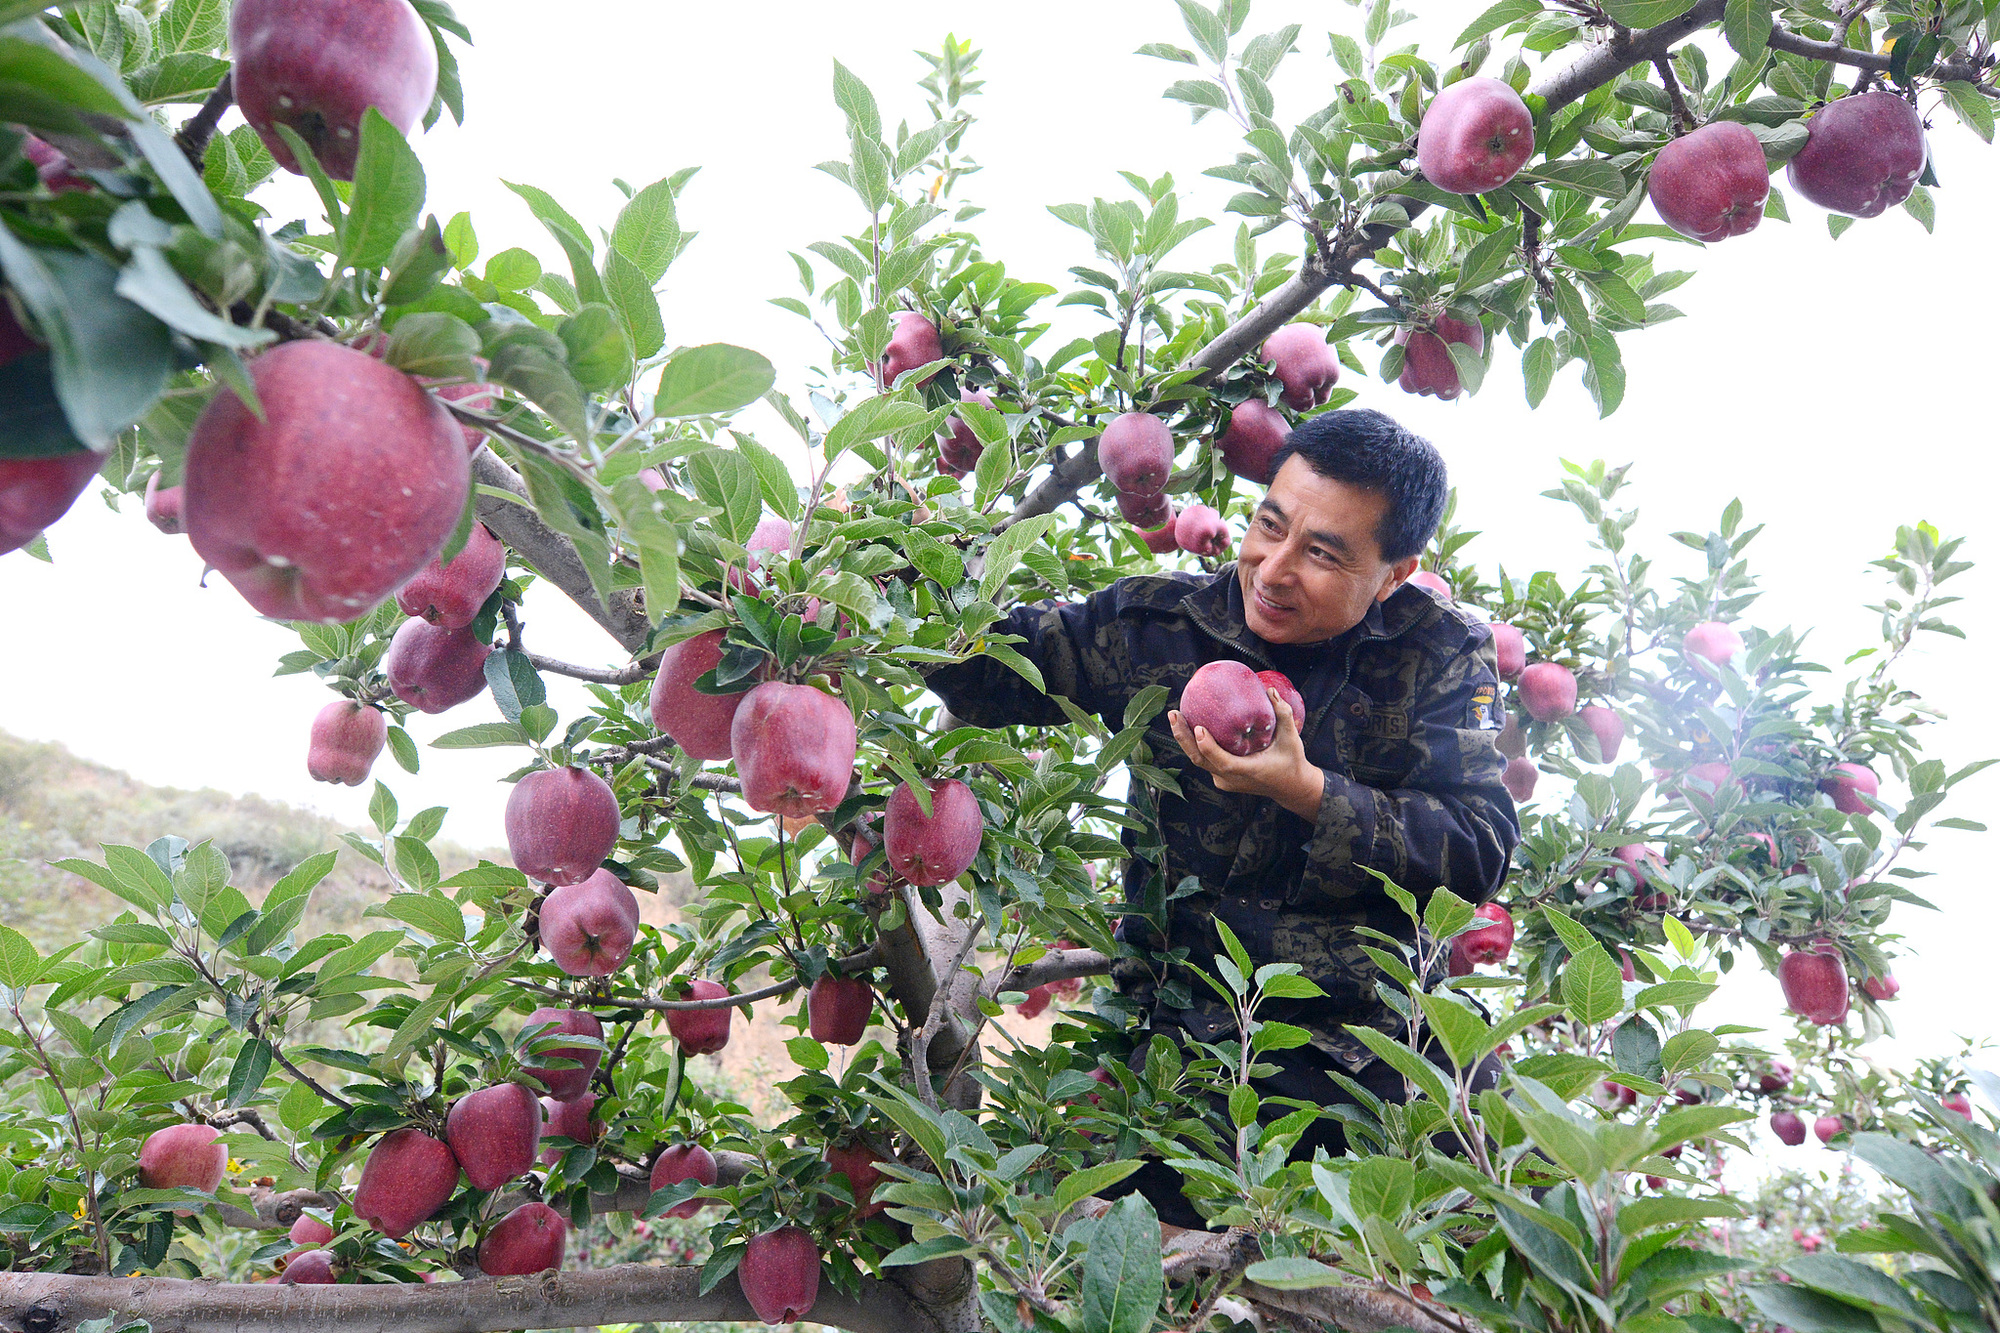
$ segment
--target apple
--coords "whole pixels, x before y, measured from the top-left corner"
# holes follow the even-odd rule
[[[298,175],[304,170],[276,128],[287,124],[305,141],[330,177],[352,181],[359,151],[362,119],[373,106],[406,138],[429,109],[436,93],[439,61],[430,31],[407,0],[237,0],[230,14],[229,34],[235,102],[280,165]]]
[[[1274,670],[1255,672],[1258,681],[1266,688],[1277,691],[1280,697],[1291,709],[1295,727],[1302,730],[1307,719],[1303,697],[1289,678],[1282,673]]]
[[[1760,141],[1747,124],[1731,121],[1714,121],[1666,144],[1657,154],[1648,181],[1648,195],[1662,221],[1679,233],[1699,241],[1712,242],[1747,233],[1760,223],[1769,189],[1769,171]]]
[[[473,1188],[490,1192],[528,1173],[535,1163],[541,1131],[541,1106],[534,1092],[522,1083],[504,1082],[467,1094],[454,1103],[446,1117],[446,1141]]]
[[[1813,1126],[1814,1135],[1824,1144],[1828,1143],[1844,1129],[1843,1119],[1836,1115],[1823,1115],[1815,1119]]]
[[[1234,755],[1243,756],[1258,753],[1269,747],[1275,737],[1276,717],[1265,688],[1251,668],[1239,662],[1225,659],[1207,663],[1197,670],[1184,688],[1178,709],[1190,727],[1204,728],[1219,747]]]
[[[492,649],[467,627],[448,629],[424,619],[410,619],[397,629],[382,663],[390,688],[402,701],[426,713],[437,714],[475,698],[487,688],[484,665]]]
[[[1517,680],[1526,666],[1526,645],[1524,633],[1516,627],[1504,622],[1492,622],[1489,627],[1495,645],[1497,661],[1497,673],[1502,680],[1511,682]]]
[[[1895,999],[1900,990],[1900,983],[1893,973],[1886,972],[1878,976],[1869,976],[1863,980],[1863,989],[1866,994],[1878,1002],[1885,1002]]]
[[[183,1188],[212,1193],[217,1189],[226,1171],[229,1150],[220,1141],[220,1131],[208,1125],[196,1123],[184,1123],[153,1131],[141,1146],[138,1164],[140,1184],[149,1189]]]
[[[961,474],[972,471],[983,451],[983,445],[971,426],[961,418],[955,416],[947,419],[946,430],[936,437],[940,457],[945,466]],[[986,390],[962,388],[959,395],[962,402],[973,402],[991,410],[996,406]]]
[[[1766,1094],[1779,1094],[1789,1089],[1793,1079],[1793,1067],[1788,1061],[1774,1059],[1758,1077],[1758,1090]]]
[[[1944,1109],[1954,1112],[1970,1122],[1973,1118],[1973,1106],[1968,1096],[1962,1092],[1955,1092],[1939,1100]]]
[[[53,195],[94,189],[93,182],[75,172],[69,158],[57,148],[32,134],[23,135],[21,150],[24,156],[36,166],[38,179]]]
[[[1115,498],[1120,515],[1134,526],[1146,530],[1152,530],[1172,522],[1176,516],[1172,501],[1163,493],[1145,494],[1118,492]]]
[[[866,863],[878,848],[879,829],[875,829],[871,837],[871,831],[858,831],[854,834],[849,862],[857,867]],[[866,885],[870,894],[887,893],[891,886],[889,870],[884,869],[871,877]]]
[[[1627,950],[1619,948],[1621,980],[1628,981],[1637,981],[1636,964]],[[1680,1093],[1675,1094],[1684,1101],[1689,1099]],[[1692,1100],[1701,1100],[1697,1094]]]
[[[1908,198],[1925,168],[1927,149],[1922,119],[1915,107],[1898,95],[1882,90],[1873,90],[1835,100],[1807,120],[1808,142],[1787,163],[1788,180],[1801,195],[1824,208],[1861,217],[1873,217]]]
[[[1277,330],[1264,342],[1259,359],[1268,363],[1283,386],[1282,400],[1295,411],[1304,412],[1327,402],[1338,379],[1341,367],[1335,349],[1327,342],[1325,329],[1312,323],[1293,323]]]
[[[1773,1133],[1781,1142],[1791,1146],[1798,1146],[1803,1143],[1806,1135],[1806,1127],[1804,1121],[1797,1113],[1787,1110],[1780,1110],[1772,1114],[1769,1119],[1769,1125]]]
[[[578,1061],[579,1068],[549,1068],[538,1065],[531,1060],[524,1062],[524,1071],[539,1079],[552,1099],[558,1102],[570,1102],[586,1095],[605,1052],[598,1047],[558,1047],[541,1052],[539,1057]],[[544,1038],[559,1035],[578,1035],[601,1041],[603,1037],[602,1025],[594,1015],[585,1011],[544,1007],[535,1009],[527,1018],[525,1028],[554,1024],[554,1028],[541,1034]]]
[[[718,665],[721,658],[724,634],[720,629],[704,632],[667,648],[661,657],[650,695],[650,709],[655,726],[691,757],[704,761],[727,760],[730,756],[730,728],[736,712],[749,690],[723,695],[706,694],[695,688],[695,682]]]
[[[567,1224],[562,1216],[546,1203],[530,1202],[516,1207],[490,1229],[477,1247],[476,1261],[481,1273],[494,1277],[530,1274],[560,1268],[566,1244]]]
[[[1481,194],[1503,185],[1517,173],[1535,149],[1533,116],[1514,88],[1497,78],[1466,78],[1440,90],[1420,119],[1417,145],[1418,165],[1425,179],[1440,190],[1456,194]]]
[[[1726,665],[1745,647],[1740,635],[1728,624],[1716,621],[1707,621],[1696,625],[1683,637],[1682,650],[1688,657],[1701,659],[1719,666]]]
[[[1634,844],[1616,848],[1613,854],[1622,864],[1635,883],[1634,904],[1643,911],[1664,911],[1672,906],[1672,897],[1651,887],[1647,868],[1664,875],[1667,861],[1658,852],[1646,846]]]
[[[1594,738],[1597,756],[1594,763],[1607,764],[1615,761],[1625,735],[1625,725],[1621,717],[1611,708],[1600,705],[1588,705],[1579,710],[1579,716]]]
[[[1849,985],[1844,962],[1836,947],[1829,940],[1817,940],[1808,948],[1789,952],[1781,961],[1778,973],[1781,988],[1791,1011],[1818,1025],[1832,1025],[1844,1022],[1849,1008]]]
[[[955,880],[971,866],[980,849],[986,821],[975,795],[966,784],[953,778],[933,782],[929,789],[931,812],[927,817],[908,783],[900,784],[887,801],[883,826],[884,846],[889,865],[902,878],[918,886],[941,885]]]
[[[705,1009],[673,1010],[667,1011],[667,1024],[670,1033],[687,1055],[715,1054],[728,1044],[734,1006],[719,1006]],[[726,986],[705,978],[694,978],[675,997],[685,1001],[708,1001],[721,999],[733,993]]]
[[[1710,800],[1719,799],[1725,787],[1734,786],[1740,789],[1741,783],[1733,778],[1729,763],[1710,761],[1689,766],[1684,776],[1700,784],[1696,789],[1710,796]]]
[[[294,1243],[310,1246],[321,1245],[334,1239],[336,1232],[327,1222],[308,1213],[302,1213],[289,1227],[288,1236]]]
[[[1501,755],[1511,759],[1525,758],[1526,753],[1527,739],[1516,714],[1509,710],[1503,727],[1496,739],[1496,747]]]
[[[788,1324],[805,1319],[816,1300],[820,1278],[820,1251],[810,1234],[799,1227],[787,1226],[753,1236],[747,1243],[736,1270],[739,1286],[754,1312],[767,1324]]]
[[[1217,442],[1217,447],[1228,470],[1235,475],[1258,484],[1268,485],[1273,477],[1273,459],[1285,447],[1291,428],[1285,417],[1261,398],[1251,398],[1232,409],[1229,424]]]
[[[877,1167],[877,1163],[887,1160],[860,1141],[844,1146],[828,1145],[824,1157],[833,1175],[845,1178],[861,1219],[876,1215],[888,1207],[887,1201],[872,1201],[871,1197],[876,1186],[887,1178]]]
[[[1158,529],[1141,531],[1141,540],[1151,554],[1160,555],[1170,555],[1179,551],[1174,512],[1170,504],[1167,509],[1168,521]]]
[[[1173,437],[1165,422],[1151,413],[1129,412],[1116,417],[1105,427],[1098,441],[1098,458],[1104,474],[1115,490],[1141,495],[1162,493],[1172,471],[1174,448]]]
[[[743,799],[753,810],[792,816],[816,815],[835,808],[844,798],[852,776],[857,744],[854,716],[844,701],[810,686],[771,681],[753,688],[740,703],[730,727],[731,752],[741,781]]]
[[[808,995],[809,1034],[816,1041],[849,1047],[859,1043],[872,1017],[875,995],[866,980],[859,977],[837,977],[827,972],[813,982]]]
[[[533,771],[518,781],[505,806],[504,823],[510,854],[517,868],[532,878],[560,886],[577,883],[591,876],[615,848],[621,815],[618,799],[606,782],[588,769],[571,766]]]
[[[324,1249],[309,1249],[294,1255],[288,1260],[279,1279],[280,1283],[287,1285],[310,1284],[331,1284],[337,1280],[334,1269],[335,1257],[332,1252]]]
[[[1872,814],[1872,808],[1863,797],[1876,797],[1880,783],[1872,770],[1860,764],[1843,763],[1836,766],[1831,775],[1819,782],[1819,789],[1831,795],[1834,808],[1844,814]]]
[[[1614,1111],[1635,1105],[1637,1100],[1637,1092],[1620,1084],[1605,1080],[1600,1082],[1600,1100]]]
[[[894,327],[879,368],[879,376],[885,387],[893,387],[900,376],[906,372],[943,359],[941,336],[936,325],[919,313],[912,311],[899,311],[892,316]],[[917,384],[927,383],[932,376],[927,376]]]
[[[624,966],[636,941],[639,915],[635,896],[610,870],[600,869],[581,882],[557,886],[543,899],[539,909],[539,932],[542,945],[560,969],[572,976],[609,976]]]
[[[430,387],[432,393],[440,399],[461,404],[469,409],[482,412],[491,412],[495,406],[498,392],[497,386],[483,381],[461,382],[441,385],[433,379],[419,377],[421,382]],[[485,442],[485,430],[460,421],[455,418],[469,455],[475,454]],[[483,375],[489,364],[482,357],[473,359]],[[650,488],[656,490],[664,487],[664,478],[655,470],[648,470],[662,484]],[[642,472],[639,479],[645,483],[647,473]]]
[[[577,1144],[594,1144],[601,1135],[604,1127],[593,1111],[597,1100],[594,1093],[586,1092],[570,1101],[557,1101],[552,1098],[540,1099],[544,1122],[538,1159],[544,1166],[555,1166],[567,1150],[554,1144],[550,1140],[557,1137],[566,1138]]]
[[[164,534],[177,535],[184,533],[183,508],[184,489],[180,486],[162,487],[160,483],[162,474],[156,471],[148,480],[144,498],[144,513],[149,522]]]
[[[1456,344],[1470,348],[1475,354],[1483,352],[1485,340],[1483,327],[1478,320],[1465,321],[1441,314],[1430,329],[1399,329],[1394,338],[1395,344],[1405,347],[1405,360],[1397,383],[1406,392],[1420,395],[1431,395],[1443,400],[1454,400],[1464,387],[1447,345]]]
[[[307,764],[309,776],[315,781],[357,786],[367,781],[372,765],[386,744],[388,720],[379,709],[347,699],[337,699],[321,709],[311,726]]]
[[[1538,779],[1538,769],[1532,761],[1525,758],[1511,758],[1502,773],[1501,782],[1515,802],[1522,803],[1532,798]]]
[[[1507,908],[1497,903],[1484,903],[1475,908],[1473,919],[1489,923],[1469,930],[1450,940],[1451,952],[1470,965],[1487,965],[1504,963],[1512,949],[1516,931],[1515,924]]]
[[[471,625],[502,579],[506,563],[506,547],[481,523],[474,523],[464,548],[447,564],[434,559],[395,595],[398,606],[407,616],[416,617],[445,629],[458,629]]]
[[[1425,590],[1448,602],[1455,600],[1451,584],[1441,576],[1429,570],[1419,570],[1411,575],[1407,582],[1411,585]]]
[[[0,458],[0,556],[27,545],[44,529],[63,516],[99,471],[105,457],[86,450],[56,457],[24,459]],[[4,303],[0,303],[0,314],[4,314]]]
[[[1196,503],[1184,508],[1174,522],[1175,541],[1181,550],[1200,556],[1214,558],[1226,555],[1230,549],[1231,541],[1229,530],[1218,512],[1208,505]]]
[[[1025,993],[1025,998],[1014,1007],[1020,1017],[1030,1019],[1037,1018],[1048,1008],[1054,997],[1053,985],[1045,984],[1033,987]]]
[[[1574,711],[1578,694],[1576,678],[1569,669],[1556,663],[1538,662],[1523,669],[1515,691],[1526,711],[1537,721],[1546,723],[1568,716]]]
[[[697,1181],[703,1188],[713,1187],[717,1183],[718,1171],[716,1160],[708,1149],[698,1144],[678,1143],[661,1150],[651,1169],[650,1188],[655,1191],[689,1180]],[[692,1218],[704,1205],[701,1200],[691,1199],[671,1207],[663,1216],[672,1218]]]
[[[355,1216],[390,1237],[399,1239],[435,1213],[449,1200],[459,1181],[460,1167],[449,1145],[415,1128],[403,1128],[387,1134],[371,1149],[351,1203]]]
[[[184,514],[187,531],[197,553],[227,578],[258,612],[273,619],[345,622],[366,614],[435,558],[458,523],[470,485],[468,458],[455,424],[439,403],[412,378],[362,352],[334,343],[308,339],[281,344],[250,362],[249,371],[266,416],[260,422],[233,392],[219,388],[191,430],[186,458]]]

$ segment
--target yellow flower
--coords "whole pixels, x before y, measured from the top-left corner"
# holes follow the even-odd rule
[[[86,1202],[80,1198],[74,1211],[73,1216],[80,1220],[85,1218],[87,1214]]]
[[[232,1174],[240,1174],[245,1168],[243,1164],[232,1157],[227,1160],[226,1167],[227,1171]]]

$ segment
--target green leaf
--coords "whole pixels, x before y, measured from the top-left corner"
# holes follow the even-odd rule
[[[1639,29],[1650,28],[1678,17],[1694,6],[1695,0],[1606,0],[1601,9],[1615,22],[1626,27]]]
[[[476,724],[445,733],[430,743],[432,748],[445,749],[460,749],[483,748],[508,745],[529,745],[528,738],[518,724],[510,722]]]
[[[641,189],[621,211],[612,231],[611,248],[625,258],[644,279],[649,290],[660,281],[682,244],[682,235],[677,219],[674,191],[670,179],[663,179]]]
[[[762,514],[762,487],[756,467],[749,459],[733,450],[710,448],[694,453],[685,463],[685,472],[697,497],[721,511],[717,525],[726,537],[740,545],[751,536]]]
[[[1345,1285],[1347,1275],[1314,1260],[1296,1255],[1257,1261],[1244,1270],[1244,1277],[1250,1281],[1275,1290],[1302,1290]]]
[[[1454,50],[1465,46],[1481,37],[1505,27],[1517,21],[1538,16],[1542,11],[1540,0],[1499,0],[1464,29],[1453,42]]]
[[[527,202],[532,212],[562,247],[569,258],[577,295],[580,302],[606,304],[607,298],[593,264],[593,247],[583,226],[544,191],[532,186],[502,181]]]
[[[272,1063],[273,1049],[269,1042],[260,1038],[252,1038],[243,1044],[232,1066],[227,1083],[227,1107],[242,1107],[255,1098],[265,1079]]]
[[[829,462],[858,444],[922,425],[931,415],[922,406],[892,397],[877,397],[864,400],[856,405],[828,430],[825,439],[825,456]]]
[[[1057,1214],[1062,1214],[1081,1199],[1099,1192],[1125,1179],[1144,1164],[1139,1158],[1127,1160],[1103,1162],[1066,1175],[1058,1183],[1054,1197],[1054,1206]]]
[[[18,994],[34,984],[42,973],[44,962],[32,943],[21,932],[0,923],[0,983]]]
[[[1765,48],[1774,26],[1770,0],[1726,0],[1723,19],[1723,32],[1729,46],[1747,60],[1763,60]]]
[[[751,463],[756,472],[763,497],[771,509],[788,520],[796,522],[799,516],[800,504],[798,489],[783,461],[749,436],[737,434],[737,452]]]
[[[417,225],[428,188],[423,165],[398,130],[373,106],[363,116],[358,154],[346,224],[342,230],[339,264],[365,271],[381,268],[388,262],[404,233]]]
[[[1556,365],[1556,350],[1554,342],[1546,337],[1537,337],[1526,350],[1522,360],[1526,400],[1531,409],[1539,407],[1550,386]]]
[[[1124,1195],[1100,1218],[1084,1256],[1080,1303],[1085,1328],[1092,1333],[1148,1333],[1164,1292],[1164,1277],[1160,1259],[1160,1236],[1158,1218],[1151,1204],[1141,1194]]]
[[[1582,348],[1586,364],[1584,382],[1598,405],[1601,419],[1612,414],[1620,404],[1625,390],[1626,376],[1616,339],[1609,330],[1593,327],[1582,339]]]
[[[325,1106],[320,1097],[303,1081],[293,1083],[280,1101],[278,1112],[281,1122],[296,1135],[307,1131],[323,1114]]]
[[[1659,1226],[1716,1217],[1733,1217],[1742,1215],[1741,1207],[1726,1199],[1696,1199],[1669,1195],[1642,1199],[1624,1207],[1618,1214],[1618,1228],[1629,1237]]]
[[[1056,516],[1045,514],[1028,518],[1009,527],[988,545],[985,552],[986,567],[981,578],[980,593],[982,600],[995,601],[1006,580],[1020,563],[1022,555],[1030,546],[1041,543],[1057,522]]]
[[[398,1027],[384,1053],[392,1060],[428,1037],[433,1026],[449,1007],[454,997],[453,991],[440,987],[437,991],[414,1007]]]
[[[579,385],[587,391],[606,393],[623,387],[630,382],[633,372],[633,351],[621,320],[607,304],[586,304],[558,327],[558,334],[567,350],[569,367]]]
[[[1867,1311],[1793,1284],[1751,1287],[1747,1291],[1757,1309],[1775,1323],[1790,1327],[1797,1333],[1881,1333],[1882,1324]]]
[[[169,329],[150,314],[117,295],[120,272],[94,255],[30,247],[0,226],[0,269],[34,318],[49,346],[54,389],[73,435],[100,453],[110,448],[117,435],[141,418],[165,389],[177,366]]]
[[[461,942],[465,939],[463,915],[458,905],[441,893],[399,893],[391,896],[381,908],[395,919],[403,921],[439,940]],[[398,839],[399,843],[412,839]]]
[[[613,250],[606,255],[602,277],[607,298],[617,313],[631,343],[634,355],[642,361],[655,356],[665,345],[665,329],[658,299],[644,276],[623,254]]]
[[[1594,943],[1591,947],[1576,954],[1564,968],[1562,976],[1562,997],[1572,1014],[1581,1022],[1594,1025],[1615,1016],[1624,1008],[1620,966],[1603,947]]]
[[[711,344],[683,350],[672,357],[664,368],[655,404],[655,413],[664,417],[687,417],[727,413],[759,400],[775,383],[775,370],[767,359],[754,351],[725,344]]]
[[[1965,81],[1953,80],[1939,84],[1939,89],[1960,119],[1986,142],[1991,143],[1994,137],[1995,119],[1992,104],[1976,85]]]
[[[1805,1254],[1783,1265],[1782,1270],[1795,1282],[1847,1303],[1920,1326],[1929,1324],[1925,1314],[1912,1297],[1887,1273],[1836,1254]]]
[[[409,374],[438,379],[473,381],[480,377],[474,359],[481,347],[477,333],[461,319],[445,313],[420,311],[406,315],[398,320],[390,334],[385,356],[387,363]]]

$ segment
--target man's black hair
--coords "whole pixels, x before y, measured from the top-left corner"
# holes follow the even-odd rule
[[[1434,446],[1381,412],[1370,409],[1346,409],[1323,413],[1297,426],[1272,461],[1272,477],[1293,455],[1304,459],[1317,474],[1386,497],[1388,503],[1375,535],[1383,559],[1389,563],[1420,554],[1440,524],[1449,495],[1445,464]]]

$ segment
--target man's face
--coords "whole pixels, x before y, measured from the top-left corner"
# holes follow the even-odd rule
[[[1308,644],[1333,638],[1359,623],[1372,603],[1385,599],[1413,573],[1418,563],[1416,556],[1392,564],[1384,561],[1375,535],[1388,505],[1387,497],[1319,475],[1304,459],[1294,456],[1280,469],[1255,513],[1240,548],[1238,570],[1247,626],[1258,637],[1272,644]]]

